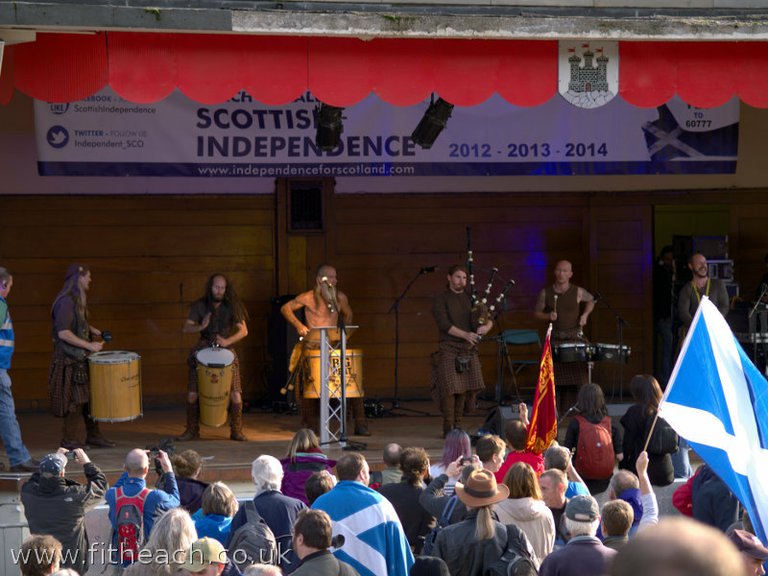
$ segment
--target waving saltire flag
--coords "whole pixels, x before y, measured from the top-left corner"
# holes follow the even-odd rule
[[[344,535],[345,543],[334,551],[336,557],[354,567],[361,576],[408,576],[410,569],[414,562],[413,556],[399,518],[392,504],[381,494],[357,481],[340,481],[332,490],[317,498],[312,507],[327,512],[332,521],[334,535]]]
[[[739,345],[725,320],[708,298],[703,298],[686,337],[679,357],[660,405],[659,413],[691,446],[728,486],[748,512],[759,537],[765,544],[768,528],[768,383]]]
[[[539,455],[547,449],[557,434],[557,426],[554,372],[550,338],[552,329],[552,325],[550,323],[546,336],[541,358],[539,376],[530,418],[526,449]]]

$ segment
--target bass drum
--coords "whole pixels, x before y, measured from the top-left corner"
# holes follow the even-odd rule
[[[345,375],[346,383],[345,397],[350,398],[364,397],[363,384],[363,352],[358,349],[346,349]],[[321,364],[321,354],[320,350],[313,349],[305,351],[309,364],[310,376],[305,382],[303,393],[303,398],[320,398]],[[340,368],[340,350],[333,350],[330,355],[329,398],[341,398]]]
[[[131,421],[142,415],[142,399],[140,357],[137,353],[126,351],[101,351],[88,356],[90,381],[90,407],[91,417],[96,421],[115,422]]]
[[[225,424],[227,419],[227,412],[233,376],[234,353],[225,348],[215,347],[208,347],[200,350],[196,353],[200,415],[201,424],[213,427],[219,427]]]

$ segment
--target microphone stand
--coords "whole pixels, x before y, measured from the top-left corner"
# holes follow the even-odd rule
[[[600,296],[597,303],[604,302],[606,308],[614,314],[617,322],[617,329],[619,344],[619,401],[623,403],[623,378],[625,358],[625,352],[623,340],[623,333],[624,327],[630,325],[611,305],[604,297]],[[612,389],[612,396],[615,396],[615,380]]]
[[[424,411],[406,408],[401,408],[399,394],[399,352],[400,330],[400,306],[402,301],[415,282],[423,275],[430,272],[425,268],[421,268],[417,274],[413,277],[393,303],[386,314],[395,313],[395,340],[394,363],[394,389],[391,408],[385,411],[383,415],[388,415],[395,416],[393,410],[402,410],[425,416],[431,415]]]

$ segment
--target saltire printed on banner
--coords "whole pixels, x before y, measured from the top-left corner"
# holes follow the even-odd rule
[[[546,336],[541,358],[539,376],[530,419],[526,449],[539,455],[546,450],[557,435],[557,425],[554,372],[550,338],[551,338],[552,325],[550,323]]]
[[[765,544],[768,531],[768,448],[768,383],[738,343],[725,320],[708,298],[703,298],[684,343],[669,384],[660,404],[659,413],[692,447],[728,486],[748,512],[759,538]]]

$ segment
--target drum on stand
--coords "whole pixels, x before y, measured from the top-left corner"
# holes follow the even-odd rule
[[[552,348],[553,358],[554,362],[566,363],[581,362],[586,362],[591,359],[594,351],[592,345],[584,342],[568,342],[555,345]]]
[[[594,350],[593,359],[598,362],[617,363],[621,362],[628,363],[631,353],[631,347],[624,345],[620,347],[619,345],[602,343],[594,343]]]
[[[364,397],[363,382],[363,352],[359,349],[347,349],[345,366],[346,390],[345,397],[350,398]],[[304,350],[310,369],[310,377],[305,380],[303,394],[304,398],[320,398],[321,366],[321,351],[317,349]],[[329,398],[340,398],[340,350],[331,350],[330,357]]]
[[[130,421],[142,415],[142,400],[140,366],[140,357],[137,353],[126,351],[101,351],[88,356],[90,381],[90,410],[91,416],[95,421],[116,422]]]
[[[219,427],[226,423],[228,408],[233,377],[233,371],[234,353],[225,348],[217,347],[208,347],[200,350],[196,353],[200,415],[201,424],[213,427]]]

